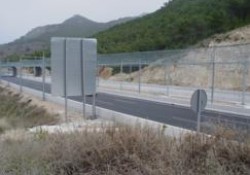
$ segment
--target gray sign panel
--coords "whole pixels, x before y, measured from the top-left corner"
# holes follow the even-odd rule
[[[68,96],[74,96],[81,95],[81,52],[81,39],[70,38],[66,40],[66,72],[67,78],[66,76],[67,88],[67,92]]]
[[[67,96],[76,96],[83,95],[83,90],[85,95],[91,95],[95,93],[96,83],[96,77],[97,49],[97,44],[96,39],[67,38],[66,39],[58,38],[53,38],[51,41],[51,50],[52,54],[51,58],[52,64],[52,94],[54,95],[65,96],[64,89],[64,73],[66,72],[66,86]],[[82,89],[82,84],[83,82],[84,88]],[[66,70],[65,69],[64,72],[64,66]]]
[[[95,93],[96,83],[96,77],[97,59],[97,43],[96,39],[83,39],[82,48],[83,46],[83,57],[84,67],[83,71],[85,76],[84,75],[85,81],[85,94],[88,95]]]
[[[52,80],[52,94],[56,96],[63,96],[64,94],[64,78],[63,80],[64,74],[64,68],[65,64],[64,64],[66,56],[65,53],[65,38],[52,38],[51,43],[51,58]]]

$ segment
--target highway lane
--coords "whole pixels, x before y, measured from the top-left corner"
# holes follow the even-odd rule
[[[97,106],[119,112],[136,116],[143,118],[168,124],[175,126],[181,127],[194,130],[196,126],[196,118],[194,112],[189,109],[189,108],[177,105],[174,105],[145,100],[135,98],[131,98],[108,94],[102,93],[97,94],[96,102]],[[206,110],[206,111],[202,113],[202,123],[208,125],[212,122],[221,122],[229,124],[233,124],[242,128],[243,127],[248,129],[250,121],[250,117],[226,113],[222,113],[213,111]],[[21,83],[25,86],[37,90],[42,91],[42,84],[41,82],[24,79],[20,80],[19,78],[5,76],[3,79],[11,82],[17,84]],[[45,86],[45,91],[50,94],[51,88],[50,84],[46,83]],[[81,102],[83,97],[69,97],[70,99]],[[92,97],[87,97],[87,103],[90,104],[92,103]]]
[[[191,97],[193,93],[197,88],[197,87],[172,86],[161,85],[145,83],[141,83],[140,88],[141,86],[141,91],[142,93],[155,94],[167,94],[173,97],[183,97],[183,100],[189,100]],[[230,90],[221,90],[217,88],[214,91],[214,101],[217,102],[237,103],[241,103],[243,99],[243,93],[242,91]],[[99,86],[107,88],[120,89],[128,91],[138,92],[138,82],[131,82],[121,81],[107,80],[99,79],[98,82]],[[249,92],[245,92],[245,100],[244,100],[246,104],[250,104],[250,94]],[[204,90],[206,90],[207,94],[209,100],[211,100],[211,89],[209,88],[203,87]]]

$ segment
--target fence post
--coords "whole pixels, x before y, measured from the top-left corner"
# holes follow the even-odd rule
[[[139,67],[138,80],[138,89],[140,95],[141,92],[141,58],[139,61]]]
[[[123,69],[123,63],[121,59],[120,66],[120,73],[122,77]],[[121,78],[120,83],[120,90],[122,90],[122,82],[123,80]]]
[[[248,67],[248,63],[246,59],[243,63],[242,61],[243,66],[242,64],[243,68],[243,72],[242,87],[242,105],[245,105],[245,101],[246,89],[246,84],[248,69],[247,71]]]
[[[46,72],[45,59],[45,55],[43,51],[43,55],[42,62],[43,60],[42,64],[43,68],[42,66],[42,76],[43,88],[43,92],[42,97],[43,95],[43,101],[45,101],[45,80],[46,74],[45,76]]]
[[[2,83],[2,60],[0,60],[0,83]]]
[[[19,75],[20,73],[19,78],[19,82],[20,92],[21,94],[23,90],[22,85],[22,65],[23,67],[22,62],[22,57],[20,57],[19,62]]]
[[[97,77],[97,81],[96,79],[97,84],[96,82],[98,89],[100,86],[100,74],[101,72],[100,71],[102,67],[101,66],[100,67],[98,63],[97,66],[97,73],[96,71]]]
[[[8,79],[7,82],[7,87],[10,87],[10,84]],[[9,60],[7,58],[5,61],[8,66],[8,64]],[[9,68],[7,68],[7,74],[9,77]]]
[[[215,84],[215,50],[214,43],[212,43],[212,55],[211,53],[212,59],[212,78],[211,93],[211,105],[213,105],[214,99],[214,90],[215,86],[214,88]]]
[[[96,119],[96,97],[97,93],[96,92],[96,87],[94,90],[92,101],[92,108],[93,118],[91,119]]]
[[[167,90],[167,96],[169,96],[169,78],[168,67],[166,63],[165,65],[165,83]]]

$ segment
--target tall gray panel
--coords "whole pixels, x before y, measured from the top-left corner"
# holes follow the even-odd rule
[[[97,51],[97,43],[96,39],[83,39],[82,48],[83,46],[83,56],[84,68],[83,73],[84,71],[85,84],[84,89],[85,87],[85,94],[88,95],[93,95],[91,94],[95,93],[96,83],[96,77]]]
[[[83,39],[73,38],[67,38],[66,45],[66,60],[67,78],[67,92],[68,96],[77,96],[82,94],[81,89],[81,40]]]
[[[65,56],[65,38],[52,38],[51,41],[51,60],[52,78],[52,89],[51,91],[52,95],[59,96],[63,96],[64,94],[64,72],[65,60],[64,62]]]
[[[64,85],[65,71],[66,70],[66,91],[67,96],[76,96],[83,95],[82,91],[84,90],[85,95],[91,95],[95,93],[96,83],[96,75],[97,53],[97,43],[96,39],[67,38],[52,38],[51,43],[51,48],[52,56],[51,54],[52,70],[52,95],[65,96],[64,88],[65,84]],[[82,82],[84,86],[82,89]]]

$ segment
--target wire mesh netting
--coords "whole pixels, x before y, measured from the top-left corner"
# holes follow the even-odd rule
[[[213,46],[206,48],[194,48],[174,50],[155,51],[128,53],[97,55],[97,74],[98,78],[97,84],[99,89],[104,88],[110,90],[127,91],[135,93],[166,95],[172,97],[180,97],[189,101],[194,90],[198,88],[205,89],[208,95],[209,101],[214,101],[231,102],[243,104],[250,104],[250,80],[249,76],[250,64],[250,44],[240,44],[242,45],[220,46]],[[42,58],[38,58],[34,60],[23,58],[21,62],[2,62],[1,67],[11,67],[10,73],[14,67],[18,67],[21,65],[29,69],[34,72],[33,67],[43,67],[43,62]],[[47,74],[49,77],[50,71],[50,59],[45,59],[45,67],[47,67]]]
[[[189,99],[194,90],[198,88],[205,89],[207,92],[210,101],[218,101],[242,103],[249,103],[249,94],[250,84],[249,80],[250,54],[250,45],[246,44],[242,45],[222,46],[212,46],[208,48],[200,48],[176,50],[143,52],[118,54],[102,55],[98,56],[99,69],[101,67],[103,71],[99,71],[100,83],[99,82],[100,87],[112,88],[122,90],[126,90],[141,93],[161,94],[164,95],[185,97]]]
[[[215,107],[211,104],[215,102],[221,106],[225,104],[250,105],[250,44],[241,44],[243,45],[219,46],[213,46],[206,48],[195,48],[172,50],[113,54],[97,55],[97,90],[100,92],[114,92],[131,96],[141,94],[152,99],[152,97],[165,102],[189,105],[191,96],[196,89],[204,89],[207,93],[210,107]],[[39,58],[33,60],[22,58],[20,62],[1,62],[2,73],[14,76],[21,77],[17,81],[20,85],[20,92],[26,79],[37,80],[31,84],[38,90],[43,91],[50,92],[51,76],[51,60]],[[202,115],[202,128],[211,127],[211,123],[222,122],[249,129],[249,118],[235,117],[235,119],[219,113],[210,113],[204,112]],[[182,123],[188,123],[194,128],[197,122],[193,119],[182,119],[177,115],[169,117]],[[69,97],[79,101],[84,100],[80,97]],[[46,82],[46,86],[42,87],[40,82]],[[73,66],[71,70],[73,72],[77,70]],[[45,73],[44,80],[40,76]],[[74,87],[78,83],[71,83]],[[70,79],[73,79],[77,76],[71,76]],[[240,110],[248,110],[242,107]],[[91,101],[89,97],[86,101]],[[37,77],[31,74],[37,74]],[[14,73],[16,69],[16,76]]]

